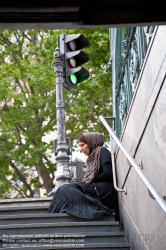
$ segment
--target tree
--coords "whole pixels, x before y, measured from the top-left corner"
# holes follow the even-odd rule
[[[25,31],[15,30],[4,30],[0,32],[0,90],[0,179],[1,198],[14,197],[33,197],[42,187],[45,191],[45,196],[53,187],[54,173],[56,164],[51,159],[53,151],[53,141],[46,142],[43,137],[56,130],[55,87],[55,77],[52,65],[53,59],[53,53],[57,45],[57,36],[62,33],[82,33],[88,38],[90,45],[86,50],[90,57],[90,59],[86,66],[90,71],[91,76],[87,81],[77,85],[77,88],[70,91],[64,89],[67,137],[71,139],[72,142],[77,139],[80,133],[88,131],[103,131],[103,126],[99,121],[98,116],[101,114],[105,116],[111,115],[111,71],[107,66],[109,59],[109,38],[108,29],[84,29],[80,30],[29,30]]]

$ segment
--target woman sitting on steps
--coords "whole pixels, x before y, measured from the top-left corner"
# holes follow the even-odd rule
[[[67,213],[79,217],[83,218],[90,219],[98,218],[110,213],[114,212],[118,213],[118,205],[117,192],[114,187],[113,180],[111,154],[109,150],[103,146],[104,144],[104,136],[100,133],[92,132],[82,134],[79,138],[79,145],[80,149],[84,154],[88,156],[86,166],[87,166],[84,178],[81,182],[74,182],[60,186],[55,193],[48,209],[48,213]]]

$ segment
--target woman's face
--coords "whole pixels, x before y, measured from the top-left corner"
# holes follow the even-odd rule
[[[88,145],[82,142],[79,142],[79,146],[81,151],[86,155],[88,156],[90,153]]]

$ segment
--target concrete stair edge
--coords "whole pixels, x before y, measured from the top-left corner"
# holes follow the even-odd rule
[[[47,249],[47,250],[54,249],[79,249],[77,248],[86,250],[91,249],[107,249],[116,250],[120,249],[123,250],[130,249],[130,247],[128,243],[97,243],[92,243],[90,244],[59,244],[59,246],[58,248],[58,244],[47,244],[47,248],[43,247],[26,247],[24,248],[20,247],[4,248],[0,248],[1,249],[8,250],[15,249],[13,248],[18,249],[34,250]]]
[[[67,222],[49,223],[42,223],[42,227],[56,227],[69,227],[82,226],[120,226],[118,221],[88,221],[84,222],[71,222],[65,223]],[[1,225],[0,227],[0,231],[1,229],[10,228],[23,228],[36,227],[41,227],[41,223],[32,223],[30,224],[17,224]]]
[[[68,239],[69,237],[72,238],[76,238],[76,236],[79,236],[80,238],[85,237],[95,237],[116,236],[124,236],[124,232],[118,232],[114,231],[116,232],[81,232],[81,234],[80,236],[80,232],[76,233],[66,233],[46,234],[40,234],[22,235],[15,235],[11,237],[11,235],[5,236],[5,233],[4,236],[0,236],[0,241],[4,239],[14,239],[12,240],[19,239],[33,239],[31,238],[40,239],[47,239],[52,238],[50,239],[59,238],[63,238]]]
[[[72,217],[70,218],[76,217],[67,213],[42,213],[40,214],[26,214],[26,217],[30,217],[31,218],[36,217],[40,217],[44,216],[49,217]],[[25,214],[20,214],[18,215],[0,215],[0,219],[5,219],[18,217],[19,218],[24,218],[25,216]],[[105,217],[109,218],[114,217],[114,213],[110,214],[109,214],[99,218],[93,218],[97,221],[99,219],[101,219]],[[86,219],[90,221],[90,220],[94,220],[92,219]],[[77,218],[79,218],[78,216]],[[83,217],[82,219],[84,219]]]
[[[40,198],[21,198],[11,199],[13,198],[9,199],[0,199],[0,208],[6,206],[13,206],[11,207],[18,206],[23,206],[26,205],[24,204],[29,205],[27,204],[35,206],[41,204],[46,203],[50,203],[50,201],[51,201],[53,197],[42,197]]]

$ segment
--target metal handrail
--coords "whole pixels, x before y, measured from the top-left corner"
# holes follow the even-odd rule
[[[113,180],[114,188],[119,192],[125,192],[125,194],[127,193],[127,189],[126,187],[123,189],[118,188],[116,178],[115,164],[115,160],[113,148],[113,141],[111,135],[110,137],[111,153],[112,164]],[[107,118],[108,120],[112,120],[114,121],[114,125],[115,125],[115,118],[113,117],[105,117],[105,121]]]
[[[166,203],[163,198],[158,192],[148,179],[141,169],[139,167],[132,156],[129,153],[124,147],[121,142],[118,138],[114,133],[110,126],[107,122],[105,118],[103,116],[99,116],[99,118],[110,134],[120,148],[127,158],[128,160],[134,168],[151,193],[161,207],[166,214]]]

